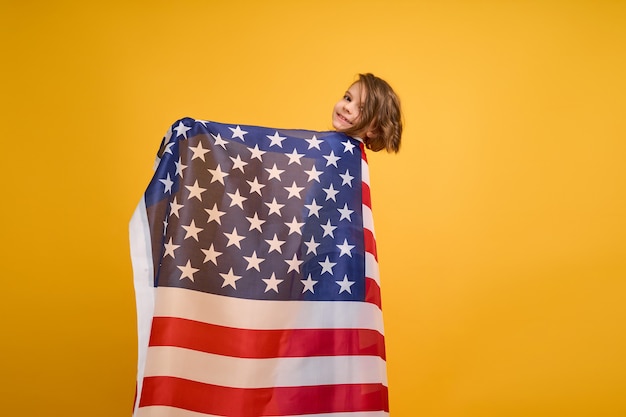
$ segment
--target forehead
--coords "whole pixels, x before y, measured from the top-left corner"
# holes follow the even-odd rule
[[[365,95],[364,86],[363,88],[362,84],[358,81],[354,83],[349,87],[348,91],[354,100],[357,100],[362,101]]]

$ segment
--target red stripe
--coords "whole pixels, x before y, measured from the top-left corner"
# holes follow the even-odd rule
[[[381,297],[381,293],[380,288],[376,281],[370,278],[365,278],[365,287],[366,291],[365,296],[365,302],[372,303],[376,305],[381,309],[382,309]]]
[[[247,389],[225,387],[201,383],[174,377],[145,377],[139,407],[156,406],[168,406],[208,414],[236,417],[276,416],[344,412],[388,411],[388,388],[381,384],[357,384],[290,387],[279,387]]]
[[[368,184],[364,182],[362,182],[362,200],[363,204],[370,208],[370,211],[372,208],[371,195],[370,188]]]
[[[365,251],[371,253],[375,258],[377,261],[377,254],[376,243],[375,238],[371,230],[363,228],[364,234],[364,239]]]
[[[232,357],[251,358],[300,357],[359,355],[378,356],[385,359],[384,337],[378,331],[367,329],[314,329],[258,330],[240,329],[215,325],[186,319],[170,317],[154,317],[149,346],[173,346]]]

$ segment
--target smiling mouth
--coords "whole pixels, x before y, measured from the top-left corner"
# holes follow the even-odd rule
[[[350,125],[352,125],[352,122],[351,122],[346,118],[342,115],[338,113],[337,112],[337,117],[341,120]]]

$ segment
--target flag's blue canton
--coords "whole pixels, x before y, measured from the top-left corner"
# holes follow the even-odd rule
[[[162,236],[153,236],[152,241],[161,264],[156,265],[156,285],[178,287],[243,298],[279,300],[348,300],[363,301],[365,297],[361,175],[362,155],[359,141],[340,133],[299,130],[278,130],[252,126],[222,124],[185,118],[173,124],[164,139],[160,152],[161,160],[145,194],[150,222],[165,222],[152,230],[163,230]]]

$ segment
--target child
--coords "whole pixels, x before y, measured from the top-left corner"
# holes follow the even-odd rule
[[[400,102],[398,97],[388,83],[370,73],[365,74],[359,74],[359,80],[353,83],[340,101],[335,104],[333,111],[332,124],[335,130],[362,139],[369,150],[378,151],[384,149],[388,152],[399,152],[402,130],[402,126]]]

